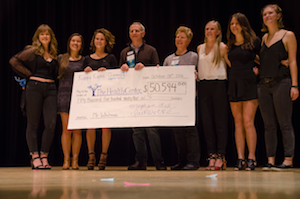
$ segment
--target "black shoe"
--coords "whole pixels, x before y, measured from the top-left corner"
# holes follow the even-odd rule
[[[136,160],[135,164],[129,166],[128,169],[129,170],[146,170],[146,164],[145,163],[141,163],[137,161]]]
[[[244,170],[245,164],[245,160],[241,159],[238,159],[236,165],[234,169],[236,171],[240,170]]]
[[[276,167],[273,167],[272,170],[277,171],[293,171],[293,165],[289,165],[281,164]]]
[[[183,165],[180,163],[177,164],[171,167],[171,170],[182,170],[184,166],[185,165]]]
[[[156,169],[159,170],[167,170],[167,169],[164,163],[162,162],[157,162],[156,165]]]
[[[262,171],[272,171],[274,167],[275,168],[277,166],[274,165],[269,163],[267,164],[266,164],[263,166]]]
[[[247,165],[245,170],[249,171],[254,170],[255,170],[255,167],[256,161],[252,159],[248,159],[247,161]]]
[[[196,170],[200,167],[198,166],[196,166],[192,164],[188,164],[186,165],[181,169],[184,170]]]

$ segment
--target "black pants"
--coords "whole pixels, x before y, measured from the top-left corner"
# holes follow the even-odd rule
[[[36,81],[29,80],[26,86],[26,92],[25,96],[26,100],[26,108],[27,122],[26,137],[29,150],[31,154],[38,154],[39,152],[38,145],[39,147],[38,140],[38,129],[42,114],[43,114],[44,124],[44,130],[41,139],[40,149],[40,153],[44,153],[45,154],[49,153],[50,148],[52,143],[55,131],[56,124],[57,108],[57,91],[55,83],[47,83]]]
[[[207,147],[208,154],[212,153],[216,153],[225,154],[226,150],[228,135],[228,110],[229,108],[227,96],[227,80],[205,80],[199,82],[198,89],[199,101],[198,112],[200,113],[202,120],[202,124],[206,143]]]
[[[181,127],[173,128],[173,130],[178,151],[178,158],[179,164],[185,165],[186,164],[191,164],[197,167],[199,167],[200,155],[200,146],[198,132],[196,126],[191,126],[193,127]]]
[[[265,131],[265,138],[267,157],[276,157],[277,141],[277,121],[278,121],[282,135],[284,151],[284,157],[294,157],[295,141],[294,130],[292,124],[292,103],[290,95],[291,84],[291,80],[289,77],[278,82],[260,83],[258,85],[258,96],[259,106],[264,123]]]
[[[152,127],[143,128],[137,127],[138,128],[133,128],[133,141],[135,146],[136,152],[136,154],[135,159],[141,163],[147,164],[147,155],[146,136],[147,136],[149,141],[149,145],[151,150],[152,157],[155,164],[164,162],[162,157],[161,148],[161,142],[159,133],[157,129]]]

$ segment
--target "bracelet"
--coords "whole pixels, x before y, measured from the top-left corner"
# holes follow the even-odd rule
[[[290,87],[294,88],[298,88],[298,86],[293,86],[293,85]]]

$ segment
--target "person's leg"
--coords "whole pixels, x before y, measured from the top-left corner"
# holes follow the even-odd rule
[[[174,136],[177,149],[178,155],[178,163],[174,166],[170,168],[173,170],[179,170],[183,168],[188,162],[187,161],[187,146],[185,134],[184,127],[176,127],[172,128]]]
[[[72,131],[70,131],[67,129],[68,121],[69,114],[67,113],[60,113],[62,125],[62,131],[61,140],[62,148],[64,156],[64,162],[62,168],[63,169],[69,169],[70,165],[70,156],[72,140]]]
[[[162,157],[161,146],[161,142],[159,133],[157,128],[149,127],[145,129],[148,137],[149,143],[150,148],[154,163],[155,164],[157,169],[160,170],[165,170],[166,168],[164,164],[164,161]]]
[[[46,83],[45,86],[46,86],[44,96],[43,107],[44,127],[45,125],[44,130],[42,135],[41,152],[41,157],[43,164],[45,167],[50,169],[51,167],[48,162],[48,156],[52,142],[54,137],[56,124],[57,116],[57,91],[55,83],[49,83],[51,84]]]
[[[99,169],[100,170],[104,170],[107,163],[107,158],[108,154],[107,154],[111,139],[111,129],[107,128],[102,128],[102,152],[100,156],[99,165],[98,163]]]
[[[277,146],[277,120],[274,108],[273,101],[273,97],[269,87],[265,84],[258,84],[258,99],[260,111],[263,119],[265,131],[265,139],[266,149],[268,160],[268,164],[273,165],[275,164],[275,158]],[[267,166],[265,169],[269,170],[268,169]]]
[[[230,105],[232,113],[234,118],[235,128],[235,140],[238,156],[238,162],[236,167],[235,170],[239,170],[243,169],[243,167],[245,156],[245,133],[243,123],[243,102],[230,102]]]
[[[133,131],[133,132],[132,136],[136,151],[135,159],[136,161],[134,164],[129,166],[128,169],[129,170],[146,170],[147,162],[147,156],[146,139],[146,133],[145,128],[137,127],[132,129]]]
[[[212,95],[212,99],[214,115],[214,121],[216,133],[216,139],[217,141],[216,146],[217,150],[216,153],[218,154],[217,157],[215,164],[216,168],[223,169],[227,168],[226,167],[226,162],[225,158],[227,142],[228,138],[228,117],[229,105],[227,97],[227,82],[225,81],[214,81],[214,88],[211,90],[215,90],[214,91]]]
[[[293,164],[293,159],[295,147],[295,139],[294,130],[292,124],[292,103],[290,95],[291,81],[291,80],[287,78],[280,81],[273,89],[273,98],[274,106],[277,117],[281,131],[282,135],[284,151],[284,160],[282,164],[286,165],[287,166],[292,166]]]
[[[89,153],[88,151],[89,157],[87,165],[88,169],[89,170],[93,170],[96,163],[95,150],[96,133],[96,130],[94,129],[87,129],[86,134],[86,138],[88,149]]]
[[[258,102],[257,99],[255,99],[253,100],[244,101],[243,104],[243,124],[245,129],[247,146],[248,148],[248,157],[247,166],[246,170],[254,170],[255,166],[256,157],[255,154],[257,141],[257,137],[256,130],[254,125],[254,121],[256,112],[258,106]]]
[[[207,148],[208,156],[209,156],[208,161],[209,159],[208,167],[206,167],[206,170],[214,170],[215,161],[215,157],[217,152],[216,143],[216,133],[215,129],[216,127],[214,119],[215,115],[214,116],[213,97],[213,93],[217,91],[213,90],[214,84],[213,86],[213,81],[200,81],[199,86],[199,90],[201,91],[199,94],[199,104],[198,111],[201,116],[202,125],[203,129],[204,136]]]
[[[80,129],[76,129],[78,130],[73,130],[72,141],[72,154],[73,158],[72,163],[72,169],[79,169],[78,160],[80,150],[82,142],[82,134]]]
[[[200,145],[198,131],[195,125],[190,127],[185,127],[186,138],[187,148],[187,158],[188,164],[190,164],[197,168],[199,167],[200,157]]]
[[[26,88],[25,94],[26,106],[27,126],[26,131],[26,138],[29,151],[32,157],[32,161],[31,161],[33,168],[39,168],[43,167],[41,161],[39,157],[38,142],[38,129],[40,121],[41,114],[42,112],[42,101],[43,101],[40,87],[39,82],[32,81],[28,81]]]

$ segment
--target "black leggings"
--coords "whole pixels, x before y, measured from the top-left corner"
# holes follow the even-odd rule
[[[200,82],[198,88],[199,88],[198,92],[199,98],[199,111],[201,116],[203,129],[208,153],[216,153],[225,154],[226,150],[228,134],[228,111],[229,107],[227,97],[227,80],[205,80]]]
[[[39,154],[38,143],[38,129],[42,114],[43,114],[44,126],[44,130],[41,138],[40,151],[41,154],[48,154],[52,143],[55,131],[56,124],[57,108],[57,89],[55,83],[48,83],[30,80],[29,81],[26,86],[26,92],[25,96],[26,100],[26,106],[27,124],[26,135],[27,143],[29,148],[30,154]]]

